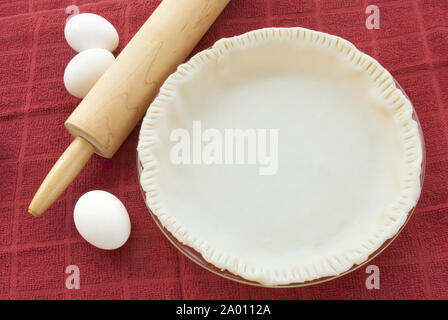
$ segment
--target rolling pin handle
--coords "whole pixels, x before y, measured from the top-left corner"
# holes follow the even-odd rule
[[[36,193],[28,209],[29,213],[36,217],[40,216],[65,190],[83,168],[94,152],[94,147],[84,139],[77,136],[55,164]]]
[[[153,13],[122,51],[111,66],[104,73],[72,113],[65,123],[66,128],[76,138],[56,163],[33,198],[28,210],[33,216],[40,216],[63,192],[82,169],[95,150],[98,155],[108,158],[112,157],[146,112],[149,104],[154,98],[160,86],[173,71],[184,61],[230,0],[163,0]]]

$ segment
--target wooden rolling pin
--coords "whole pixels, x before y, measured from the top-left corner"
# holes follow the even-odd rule
[[[108,158],[112,157],[135,126],[145,113],[150,103],[167,77],[184,61],[230,0],[163,0],[158,7],[124,49],[66,121],[65,126],[75,138],[48,174],[32,200],[28,210],[33,216],[40,216],[63,192],[82,169],[94,152],[101,156]]]

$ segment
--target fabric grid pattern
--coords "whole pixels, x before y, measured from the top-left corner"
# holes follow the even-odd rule
[[[413,217],[398,238],[381,254],[371,262],[380,268],[380,290],[368,290],[365,285],[367,275],[364,267],[333,281],[310,287],[290,289],[270,289],[251,287],[226,280],[204,270],[177,251],[162,234],[147,211],[137,178],[136,153],[139,124],[114,157],[109,160],[94,156],[77,179],[50,209],[37,220],[27,213],[27,207],[34,193],[50,168],[72,139],[62,124],[80,101],[67,93],[62,80],[65,67],[75,53],[65,41],[63,31],[69,5],[77,5],[81,12],[97,13],[110,21],[118,30],[120,38],[119,52],[157,6],[160,0],[5,0],[0,3],[0,169],[2,176],[0,183],[0,299],[448,299],[448,29],[448,1],[441,0],[233,0],[195,49],[194,53],[209,47],[217,40],[263,27],[305,27],[345,37],[361,50],[378,60],[397,79],[412,101],[421,122],[426,145],[426,175],[421,198]],[[126,245],[116,251],[102,251],[91,246],[80,237],[73,224],[73,207],[83,193],[95,189],[107,190],[120,198],[128,209],[132,225],[131,237]],[[78,291],[65,288],[65,267],[76,264],[80,269],[81,287]],[[366,7],[372,3],[380,8],[380,30],[370,30],[365,27]]]

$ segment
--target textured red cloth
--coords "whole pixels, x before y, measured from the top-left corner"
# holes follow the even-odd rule
[[[444,0],[319,0],[233,0],[195,50],[198,51],[211,46],[217,39],[268,26],[302,26],[342,36],[378,60],[395,76],[412,100],[422,123],[427,147],[427,168],[424,188],[417,210],[407,226],[393,244],[371,263],[380,267],[380,290],[367,290],[365,267],[337,280],[311,287],[291,289],[263,289],[235,283],[212,274],[196,265],[176,250],[156,227],[143,202],[136,174],[136,150],[138,127],[111,161],[94,156],[82,173],[50,210],[38,219],[31,218],[26,209],[36,189],[54,162],[70,142],[70,136],[62,124],[79,102],[65,91],[62,78],[65,66],[75,53],[65,42],[63,31],[67,6],[77,4],[81,11],[100,14],[112,22],[120,33],[120,51],[160,2],[155,0],[1,0],[0,5],[0,227],[0,298],[9,299],[50,298],[73,299],[86,298],[181,299],[363,299],[448,298],[448,35],[448,1]],[[80,195],[93,189],[104,189],[118,196],[128,208],[132,222],[132,235],[127,244],[118,251],[101,251],[86,243],[77,233],[72,218],[74,204]],[[65,289],[65,267],[72,264],[80,266],[81,290]],[[370,3],[380,7],[380,30],[368,30],[365,26],[366,8]]]

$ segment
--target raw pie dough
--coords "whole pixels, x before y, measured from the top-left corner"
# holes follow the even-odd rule
[[[388,239],[397,233],[419,198],[422,155],[422,144],[410,102],[396,86],[392,77],[377,61],[359,51],[349,42],[338,37],[301,28],[272,28],[259,30],[219,41],[210,49],[200,52],[168,78],[145,116],[140,134],[138,153],[143,169],[141,180],[148,205],[161,222],[179,241],[201,253],[206,260],[221,269],[225,269],[246,279],[269,285],[300,283],[340,274],[363,262]],[[183,128],[192,134],[193,121],[201,121],[202,129],[215,128],[221,131],[230,128],[278,129],[278,172],[271,175],[259,175],[259,165],[248,164],[230,165],[174,165],[170,159],[170,152],[175,143],[169,138],[173,130]]]

